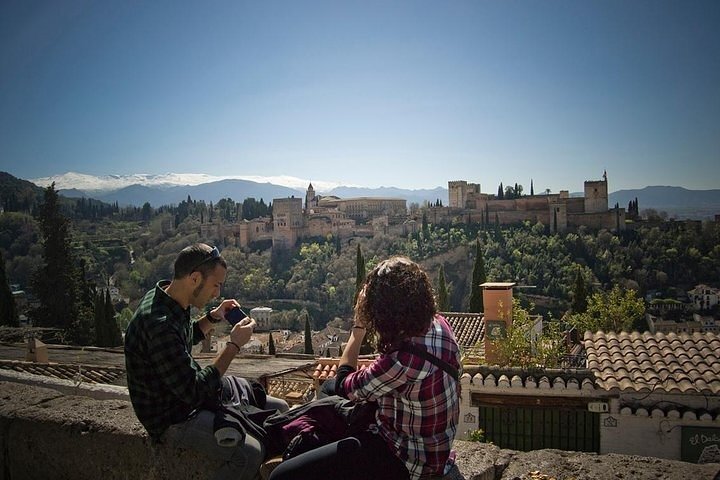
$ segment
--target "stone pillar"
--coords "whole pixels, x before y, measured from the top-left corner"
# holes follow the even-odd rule
[[[212,335],[209,334],[202,340],[201,353],[211,353],[211,341]]]
[[[39,340],[31,336],[28,341],[26,356],[26,361],[38,363],[49,363],[48,354],[48,349],[46,344]]]
[[[478,429],[479,425],[479,407],[472,405],[471,398],[471,390],[472,386],[471,379],[469,374],[463,374],[460,381],[462,392],[460,403],[460,411],[457,429],[459,439],[468,439],[471,432]]]

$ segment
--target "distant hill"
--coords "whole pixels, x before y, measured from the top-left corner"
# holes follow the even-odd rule
[[[44,189],[28,181],[16,177],[6,172],[0,172],[0,206],[6,211],[13,211],[30,212],[34,206],[42,202]]]
[[[668,186],[649,186],[641,189],[621,190],[609,194],[609,204],[612,208],[617,202],[620,207],[627,208],[629,202],[637,197],[640,212],[646,209],[653,209],[667,212],[669,217],[679,219],[702,219],[713,218],[715,214],[720,214],[720,189],[704,190],[689,190],[682,187]]]
[[[402,198],[406,199],[408,203],[417,203],[421,205],[425,201],[434,203],[438,198],[446,207],[448,200],[448,191],[446,188],[438,187],[434,189],[420,189],[414,190],[391,187],[368,188],[358,187],[349,187],[341,186],[324,193],[327,195],[333,195],[342,198],[373,197],[381,197]]]
[[[202,200],[215,203],[222,198],[230,198],[237,202],[241,202],[247,198],[253,197],[257,200],[263,199],[267,204],[275,198],[282,198],[299,195],[298,191],[290,188],[266,183],[259,183],[243,180],[233,180],[229,179],[192,186],[188,185],[164,188],[133,185],[111,192],[93,196],[93,198],[109,203],[117,202],[121,206],[142,206],[146,201],[155,208],[164,205],[179,204],[189,196],[195,200]]]
[[[275,198],[304,197],[304,188],[296,187],[301,180],[292,177],[292,186],[285,186],[267,182],[263,183],[242,179],[226,179],[200,183],[211,176],[200,174],[171,174],[154,176],[136,175],[95,177],[90,175],[68,173],[42,180],[56,180],[67,188],[59,191],[63,196],[72,198],[87,197],[124,206],[141,206],[148,201],[154,208],[163,205],[178,204],[189,196],[193,199],[214,203],[223,198],[231,198],[238,203],[249,197],[262,198],[267,204]],[[619,205],[626,209],[630,200],[638,199],[640,211],[651,209],[667,212],[669,218],[684,219],[711,219],[720,212],[720,189],[706,190],[690,190],[682,187],[666,186],[649,186],[641,189],[621,190],[609,194],[609,206]],[[434,202],[439,199],[444,205],[448,205],[448,189],[441,187],[430,189],[404,189],[393,187],[372,188],[339,186],[330,190],[316,189],[323,195],[332,195],[342,198],[369,197],[386,197],[406,199],[408,203]],[[0,172],[0,201],[6,203],[9,198],[42,198],[42,189],[30,182],[18,179],[7,173]],[[288,185],[286,177],[274,177]],[[570,196],[582,196],[583,192],[572,192]],[[112,185],[123,185],[123,188],[112,189]]]

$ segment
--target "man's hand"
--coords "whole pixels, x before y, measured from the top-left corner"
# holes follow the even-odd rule
[[[230,337],[231,341],[235,343],[239,346],[246,344],[250,339],[253,333],[254,328],[256,324],[255,320],[249,317],[247,317],[236,324],[232,329],[230,333]]]
[[[210,312],[211,316],[216,319],[224,319],[227,312],[236,307],[240,307],[240,304],[234,299],[226,299],[216,308]]]

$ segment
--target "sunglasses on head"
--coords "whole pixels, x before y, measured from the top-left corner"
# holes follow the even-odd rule
[[[217,247],[215,246],[208,252],[208,256],[196,265],[193,267],[192,272],[197,271],[198,268],[202,265],[208,262],[218,258],[220,257],[220,253]]]

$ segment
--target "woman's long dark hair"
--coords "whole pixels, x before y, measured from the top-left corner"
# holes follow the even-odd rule
[[[378,352],[386,353],[398,348],[402,341],[413,336],[425,335],[436,313],[436,307],[431,284],[427,275],[419,265],[404,257],[393,257],[378,264],[367,276],[362,290],[355,306],[356,321],[366,326],[369,334],[375,334]]]

